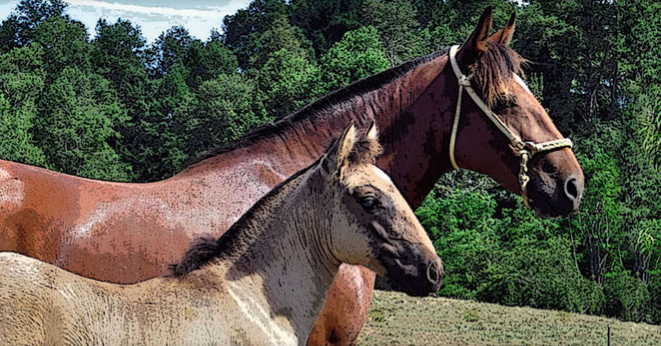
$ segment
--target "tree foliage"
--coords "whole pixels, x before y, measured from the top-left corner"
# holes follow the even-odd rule
[[[340,42],[335,43],[321,59],[321,81],[323,89],[330,91],[349,84],[354,81],[364,78],[387,69],[389,66],[389,62],[386,56],[384,48],[378,36],[377,30],[373,27],[367,26],[346,33]]]

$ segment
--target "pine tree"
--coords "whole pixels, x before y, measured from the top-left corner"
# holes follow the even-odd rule
[[[45,82],[45,73],[42,62],[43,52],[38,44],[14,49],[10,52],[0,56],[0,98],[0,147],[0,158],[23,163],[41,166],[47,166],[46,158],[34,137],[35,121],[38,114],[36,105],[37,101],[42,95]]]
[[[322,86],[325,91],[332,91],[356,81],[382,71],[390,67],[390,63],[386,56],[384,48],[379,38],[377,30],[374,27],[369,26],[347,32],[341,40],[333,45],[321,59],[320,65],[321,75],[321,82]]]

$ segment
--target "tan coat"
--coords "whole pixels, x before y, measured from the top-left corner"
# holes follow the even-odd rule
[[[378,149],[375,130],[364,139],[365,145],[356,145],[355,130],[350,127],[336,145],[332,146],[318,162],[278,186],[246,213],[220,240],[206,239],[195,244],[180,263],[173,267],[174,276],[157,278],[133,285],[111,284],[81,277],[46,263],[14,253],[0,253],[0,345],[297,345],[304,345],[320,312],[341,262],[362,265],[409,286],[412,294],[426,294],[438,288],[442,274],[442,265],[425,233],[409,207],[387,176],[372,164]],[[382,206],[372,209],[373,202]]]

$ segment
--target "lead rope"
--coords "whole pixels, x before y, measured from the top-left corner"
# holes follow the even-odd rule
[[[519,153],[521,159],[520,162],[519,174],[518,179],[520,186],[521,191],[521,195],[525,204],[527,208],[531,208],[529,200],[527,193],[527,185],[530,180],[530,178],[527,173],[528,173],[528,166],[527,166],[530,156],[531,158],[531,153],[527,150],[521,150]]]
[[[451,133],[449,151],[449,155],[452,166],[456,169],[460,168],[456,162],[455,153],[456,140],[461,109],[462,97],[464,88],[475,103],[492,122],[510,141],[513,147],[517,149],[520,159],[520,164],[518,177],[518,181],[520,185],[520,192],[526,206],[530,209],[530,201],[527,195],[527,185],[530,180],[528,173],[528,163],[532,156],[540,152],[553,150],[561,148],[572,148],[573,144],[571,140],[566,138],[539,143],[523,142],[520,137],[511,131],[507,126],[479,97],[471,87],[470,82],[472,75],[468,76],[463,75],[456,60],[456,54],[459,46],[451,46],[449,54],[452,67],[457,77],[459,86],[456,110]]]
[[[460,168],[456,162],[455,155],[456,136],[457,136],[459,120],[461,112],[461,105],[464,86],[470,87],[470,79],[472,75],[467,77],[462,74],[460,78],[458,79],[459,87],[457,103],[453,124],[450,141],[449,155],[452,166],[456,169]]]

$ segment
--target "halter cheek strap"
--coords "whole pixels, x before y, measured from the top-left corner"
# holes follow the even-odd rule
[[[462,73],[456,60],[456,56],[459,46],[451,46],[449,54],[452,68],[458,80],[459,88],[456,109],[451,133],[449,151],[450,162],[455,169],[459,169],[455,156],[455,149],[458,126],[461,113],[462,97],[464,89],[474,102],[494,125],[507,137],[512,145],[518,152],[520,159],[520,164],[518,180],[520,185],[520,191],[526,205],[530,208],[526,187],[530,179],[528,175],[528,161],[536,154],[541,152],[550,151],[562,148],[573,148],[572,140],[565,138],[540,143],[528,142],[522,141],[520,137],[509,129],[499,116],[492,112],[490,108],[479,97],[471,86],[470,81],[472,75],[466,76]]]

